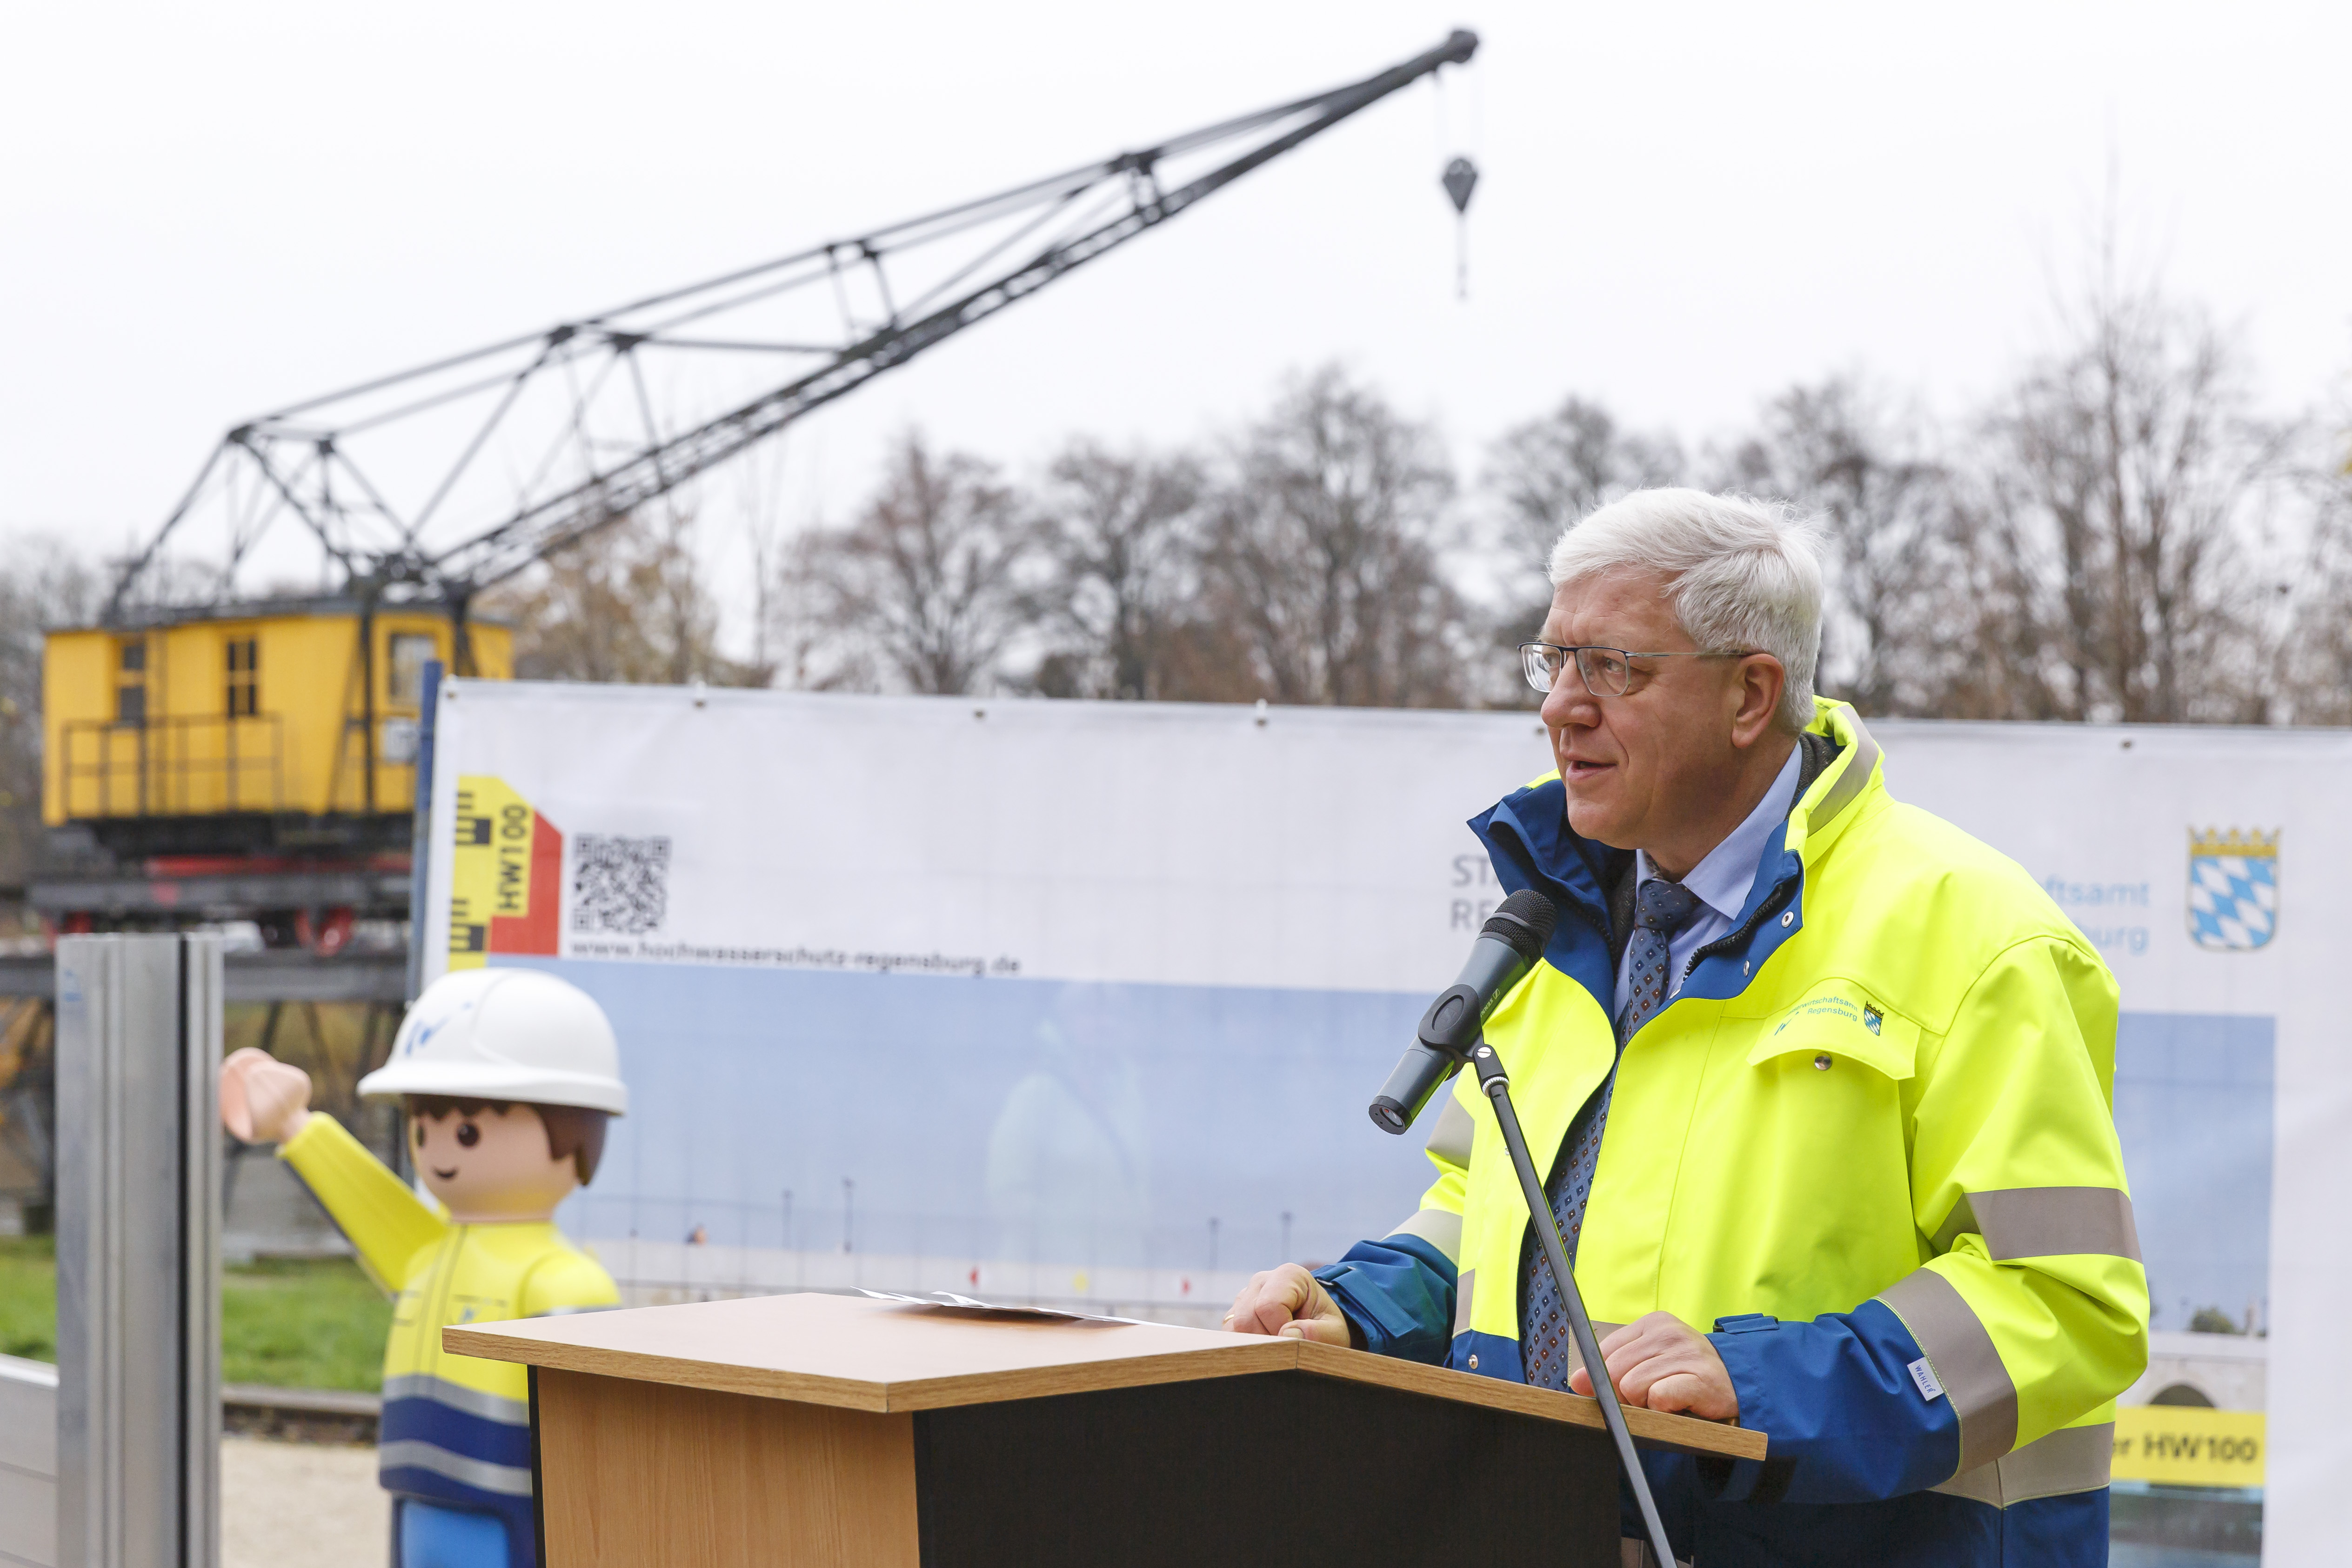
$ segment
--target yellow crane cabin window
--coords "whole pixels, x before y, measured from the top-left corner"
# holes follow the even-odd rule
[[[435,637],[423,633],[394,633],[389,639],[389,702],[397,705],[415,706],[422,704],[425,665],[437,656]]]
[[[256,716],[258,713],[257,637],[229,638],[226,644],[226,714],[230,718]]]
[[[146,719],[146,640],[142,637],[121,639],[118,644],[118,673],[115,692],[115,722],[120,725],[143,725]]]

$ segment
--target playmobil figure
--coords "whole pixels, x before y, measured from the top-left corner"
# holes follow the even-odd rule
[[[432,985],[408,1012],[386,1065],[360,1082],[362,1094],[402,1096],[415,1173],[439,1206],[430,1206],[331,1118],[309,1113],[309,1076],[256,1049],[239,1050],[223,1064],[220,1103],[227,1130],[247,1142],[273,1142],[356,1248],[364,1267],[397,1298],[384,1363],[379,1457],[381,1483],[394,1495],[394,1568],[536,1568],[527,1378],[523,1366],[444,1353],[443,1326],[614,1307],[619,1297],[608,1273],[563,1238],[551,1220],[559,1201],[593,1177],[609,1117],[626,1111],[614,1031],[598,1004],[573,986],[536,970],[486,968],[455,972]]]

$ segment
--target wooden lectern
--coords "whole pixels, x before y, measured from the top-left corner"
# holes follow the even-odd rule
[[[530,1364],[543,1568],[636,1568],[640,1565],[951,1568],[971,1565],[1507,1563],[1619,1565],[1617,1464],[1593,1400],[1319,1344],[1158,1325],[1012,1317],[840,1296],[803,1293],[445,1329],[449,1352]],[[1709,1455],[1762,1458],[1762,1433],[1629,1408],[1630,1429],[1643,1445]]]

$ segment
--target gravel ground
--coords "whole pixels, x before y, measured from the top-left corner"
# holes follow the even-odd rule
[[[376,1455],[373,1447],[285,1442],[250,1437],[225,1436],[220,1446],[224,1568],[375,1568],[387,1561],[389,1547],[389,1500],[376,1479]]]

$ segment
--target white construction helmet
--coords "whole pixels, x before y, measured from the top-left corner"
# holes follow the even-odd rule
[[[531,968],[482,967],[451,971],[430,986],[407,1012],[386,1065],[361,1080],[358,1092],[366,1095],[416,1094],[572,1106],[625,1114],[628,1091],[620,1079],[616,1037],[602,1008],[587,994],[561,978]]]

